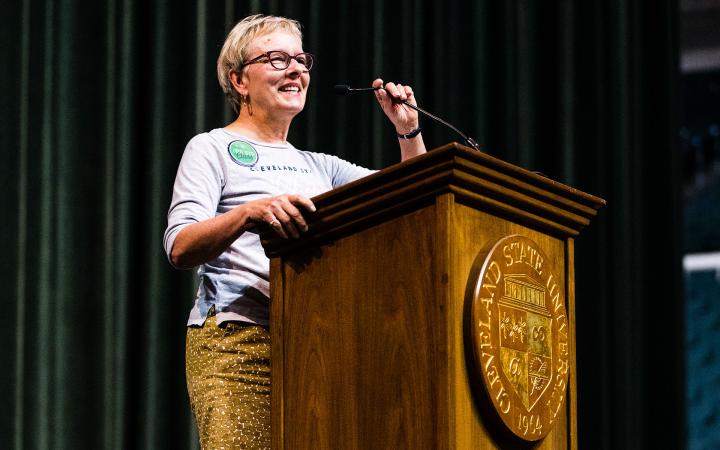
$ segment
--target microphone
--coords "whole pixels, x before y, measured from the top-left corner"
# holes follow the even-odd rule
[[[464,143],[478,151],[482,151],[478,143],[472,138],[467,136],[454,126],[442,119],[426,111],[421,108],[406,101],[400,101],[405,105],[441,124],[449,128],[462,137]],[[347,85],[335,85],[334,89],[337,95],[347,95],[353,92],[366,91],[373,91],[381,89],[380,87],[376,88],[371,87],[369,88],[352,88]]]
[[[347,95],[351,92],[366,91],[374,91],[382,88],[365,87],[367,88],[352,88],[347,85],[334,85],[334,89],[337,95]]]

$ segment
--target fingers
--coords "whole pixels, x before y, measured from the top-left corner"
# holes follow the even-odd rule
[[[413,89],[409,86],[392,82],[384,83],[382,79],[378,78],[372,82],[372,87],[377,88],[381,88],[374,91],[377,99],[382,109],[395,127],[397,133],[405,134],[418,128],[418,113],[413,109],[402,103],[407,103],[413,105],[417,105],[414,95]]]
[[[285,205],[286,209],[280,208],[274,205],[272,213],[276,220],[271,223],[271,226],[281,237],[286,238],[290,236],[297,239],[300,235],[299,228],[303,231],[307,231],[307,225],[295,207],[289,208]],[[293,208],[295,212],[291,211]],[[279,221],[280,226],[277,225]]]
[[[405,101],[408,101],[409,103],[416,104],[412,87],[408,86],[403,86],[404,91],[405,95]]]
[[[265,220],[274,231],[280,236],[284,239],[288,239],[288,236],[282,224],[274,215],[270,214],[271,215],[266,216]]]
[[[316,211],[314,204],[308,199],[302,196],[296,195],[283,195],[265,199],[265,206],[263,209],[262,220],[268,224],[278,235],[285,239],[289,237],[299,238],[302,232],[306,232],[309,228],[304,216],[300,209],[310,212]]]
[[[379,78],[374,80],[371,86],[376,89],[374,93],[378,101],[383,109],[385,108],[388,103],[388,96],[387,92],[383,88],[383,84],[384,84],[382,79]]]
[[[375,91],[379,99],[381,98],[383,93],[387,93],[392,100],[396,103],[409,100],[414,98],[414,94],[412,88],[409,86],[398,83],[389,82],[383,85],[383,80],[379,78],[373,81],[372,86],[374,88],[383,88]]]
[[[403,101],[407,101],[406,87],[401,84],[396,84],[392,82],[388,82],[385,86],[385,89],[391,96],[396,102]]]
[[[298,195],[291,195],[287,197],[291,203],[295,205],[301,206],[305,209],[310,212],[315,212],[316,208],[312,201],[305,197]]]

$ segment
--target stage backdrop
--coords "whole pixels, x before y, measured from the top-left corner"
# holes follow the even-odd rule
[[[193,298],[192,273],[173,270],[166,261],[161,243],[175,170],[186,141],[196,133],[226,124],[231,118],[215,80],[215,59],[228,29],[239,19],[255,11],[297,17],[305,26],[305,49],[318,55],[306,108],[292,126],[291,140],[297,147],[335,154],[376,169],[398,161],[397,141],[370,94],[338,99],[331,88],[340,82],[365,87],[376,77],[413,85],[420,105],[444,117],[481,143],[488,153],[608,199],[608,205],[577,242],[578,377],[581,448],[681,448],[684,437],[683,342],[679,248],[679,206],[676,137],[677,6],[675,0],[497,1],[356,1],[314,0],[236,1],[27,0],[3,3],[0,19],[0,149],[0,235],[3,245],[0,276],[5,298],[0,316],[0,399],[0,447],[10,449],[196,449],[184,380],[184,323]],[[430,148],[458,138],[446,130],[423,120],[425,141]]]

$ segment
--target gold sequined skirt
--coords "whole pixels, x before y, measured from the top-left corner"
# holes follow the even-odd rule
[[[196,420],[202,450],[235,449],[270,449],[270,336],[267,329],[256,325],[227,322],[218,327],[215,316],[210,316],[202,327],[188,327],[186,342],[186,374],[191,407]]]

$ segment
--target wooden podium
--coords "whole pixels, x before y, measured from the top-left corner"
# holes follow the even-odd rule
[[[449,144],[312,199],[318,207],[309,232],[302,240],[262,239],[271,261],[272,412],[272,449],[416,449],[577,448],[574,307],[574,238],[604,204],[601,199],[457,144]]]

